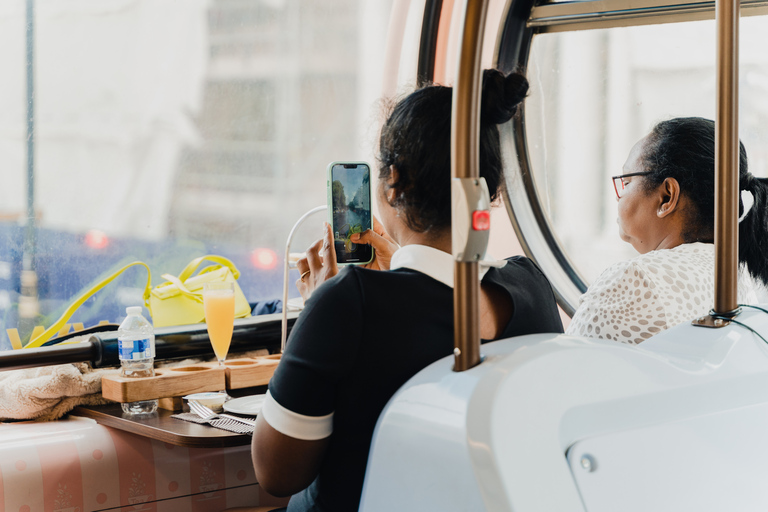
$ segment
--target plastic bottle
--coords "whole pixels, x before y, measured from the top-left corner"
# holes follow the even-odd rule
[[[118,330],[118,346],[122,370],[121,377],[133,378],[150,377],[154,376],[155,337],[153,327],[142,315],[142,310],[140,306],[126,308],[127,317],[123,321]],[[124,413],[135,415],[140,414],[149,414],[156,411],[158,402],[156,399],[121,404]]]

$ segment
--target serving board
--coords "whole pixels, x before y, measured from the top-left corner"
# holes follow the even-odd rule
[[[211,391],[220,391],[225,388],[226,376],[224,367],[220,369],[217,362],[211,363],[202,363],[174,368],[155,369],[155,377],[135,378],[127,378],[116,375],[105,375],[102,379],[102,394],[105,398],[119,402],[133,402],[143,400],[182,396],[193,393]]]
[[[281,358],[281,353],[272,355],[249,358],[237,359],[226,361],[226,381],[227,389],[238,389],[250,387],[267,385],[273,374]]]
[[[102,394],[104,398],[122,403],[153,399],[159,399],[159,407],[171,410],[182,410],[181,397],[192,393],[238,389],[266,385],[271,378],[281,358],[280,354],[228,360],[224,369],[217,362],[201,363],[173,368],[155,369],[155,377],[137,378],[127,378],[116,375],[105,375],[102,379]]]

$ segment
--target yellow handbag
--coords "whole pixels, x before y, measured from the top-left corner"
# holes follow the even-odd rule
[[[30,340],[23,348],[37,348],[42,346],[62,328],[78,308],[88,299],[115,279],[127,269],[133,266],[140,265],[146,267],[148,274],[143,297],[145,305],[149,308],[149,300],[151,288],[151,272],[149,268],[145,263],[137,261],[126,265],[85,292],[69,306],[61,316],[54,324],[39,335]]]
[[[204,282],[233,282],[235,290],[235,318],[243,318],[250,317],[251,309],[248,302],[236,281],[240,274],[238,270],[232,262],[226,258],[219,256],[209,255],[194,259],[184,268],[178,277],[168,274],[162,275],[166,282],[154,288],[149,297],[149,306],[155,327],[192,324],[204,322],[205,318],[202,295]],[[219,264],[204,267],[197,275],[192,276],[201,263],[206,260]]]
[[[251,308],[236,280],[240,274],[238,270],[230,260],[221,256],[209,255],[194,259],[184,268],[178,277],[163,273],[166,282],[158,286],[153,290],[151,286],[151,271],[145,263],[138,261],[124,266],[85,292],[70,305],[53,325],[27,343],[23,348],[36,348],[44,346],[52,337],[62,329],[75,312],[83,303],[129,268],[138,265],[147,268],[148,275],[143,296],[145,305],[149,310],[153,320],[154,327],[160,327],[201,323],[205,320],[202,295],[203,283],[208,282],[234,282],[235,294],[235,318],[250,317]],[[196,275],[191,276],[205,259],[219,264],[206,266]],[[14,343],[14,348],[21,348],[20,343]]]

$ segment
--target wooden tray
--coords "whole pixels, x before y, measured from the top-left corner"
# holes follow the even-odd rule
[[[102,378],[102,395],[107,399],[123,403],[154,399],[172,399],[168,405],[160,405],[171,410],[180,410],[181,404],[179,397],[197,392],[218,391],[226,389],[240,389],[268,384],[281,358],[280,354],[228,360],[225,368],[221,368],[217,362],[203,363],[180,367],[156,369],[154,377],[138,378],[125,378],[118,375],[107,375]]]
[[[281,354],[274,354],[276,355],[263,356],[251,358],[237,359],[229,360],[225,362],[226,368],[226,385],[227,389],[238,389],[256,386],[260,386],[268,384],[281,358]]]
[[[226,381],[226,373],[224,368],[220,368],[217,362],[211,363],[201,363],[183,367],[155,369],[155,377],[137,378],[125,378],[118,375],[107,375],[102,378],[102,394],[105,398],[119,402],[129,402],[168,397],[177,397],[199,392],[218,391],[225,389]]]

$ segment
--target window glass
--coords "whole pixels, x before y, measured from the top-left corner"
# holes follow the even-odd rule
[[[385,43],[391,0],[76,0],[36,0],[32,24],[28,25],[25,0],[0,1],[0,210],[0,350],[11,347],[4,329],[18,326],[24,339],[33,325],[50,325],[74,298],[124,263],[140,259],[151,267],[155,286],[164,272],[177,275],[191,259],[210,253],[229,257],[242,273],[239,283],[251,303],[273,299],[282,295],[283,255],[289,229],[307,209],[326,203],[326,165],[333,160],[372,160],[372,154]],[[140,304],[146,273],[136,267],[86,303],[73,320],[88,326],[101,320],[120,321],[126,306]],[[301,251],[320,234],[323,214],[317,214],[295,238],[294,250]],[[34,138],[27,137],[27,108],[31,99],[34,109]],[[28,184],[33,182],[34,223],[28,223]],[[27,59],[26,40],[32,28],[33,58]],[[27,87],[27,62],[35,72],[31,87]],[[291,296],[298,296],[293,283],[299,275],[291,274]],[[34,158],[30,166],[26,155],[31,149]]]
[[[527,143],[538,193],[556,235],[579,272],[591,283],[609,264],[638,254],[630,246],[619,239],[616,221],[616,197],[610,177],[619,174],[630,150],[658,121],[683,116],[698,116],[715,119],[715,21],[681,23],[539,35],[533,41],[528,73],[532,87],[526,106]],[[740,136],[747,149],[751,172],[757,176],[768,176],[768,147],[764,142],[768,135],[768,55],[763,50],[768,17],[751,17],[741,19],[740,62]]]

